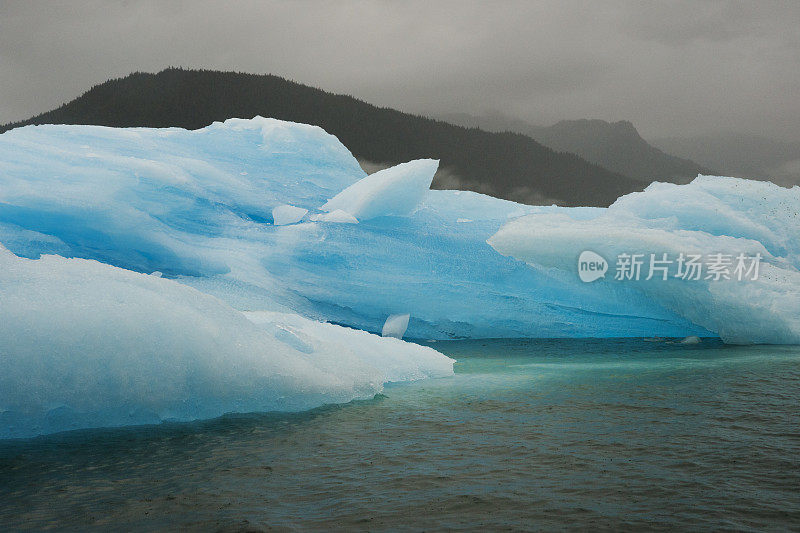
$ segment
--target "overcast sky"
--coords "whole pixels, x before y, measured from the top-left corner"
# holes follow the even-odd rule
[[[335,92],[351,94],[373,103],[426,114],[497,111],[541,125],[567,118],[630,119],[646,137],[737,131],[800,140],[800,1],[789,1],[591,2],[552,1],[532,2],[325,2],[97,1],[49,2],[0,0],[0,123],[23,119],[69,101],[95,84],[136,71],[157,71],[168,66],[199,67],[275,74]]]

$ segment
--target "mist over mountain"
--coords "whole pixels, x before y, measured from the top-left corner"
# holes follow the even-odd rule
[[[574,153],[591,162],[613,171],[643,182],[662,181],[686,184],[699,174],[714,173],[708,168],[686,158],[675,157],[651,145],[641,137],[630,121],[609,122],[597,119],[563,120],[551,126],[534,125],[496,113],[488,113],[478,116],[463,114],[443,115],[443,119],[468,127],[477,127],[495,132],[510,131],[523,134],[556,151]]]
[[[769,180],[785,186],[800,185],[800,142],[791,143],[757,136],[739,134],[733,135],[687,137],[674,137],[654,139],[652,143],[662,149],[694,160],[713,168],[725,175],[762,180]]]
[[[119,127],[179,127],[195,129],[233,117],[249,118],[256,115],[316,125],[335,135],[365,164],[394,164],[420,158],[438,158],[441,163],[432,187],[472,190],[525,203],[557,203],[563,205],[609,206],[618,196],[643,188],[641,182],[589,162],[573,154],[556,152],[519,133],[505,132],[497,133],[459,126],[386,108],[380,108],[349,96],[333,94],[272,75],[258,75],[241,73],[170,68],[156,74],[136,73],[95,86],[78,98],[55,109],[24,121],[0,127],[0,131],[28,124],[89,124]]]

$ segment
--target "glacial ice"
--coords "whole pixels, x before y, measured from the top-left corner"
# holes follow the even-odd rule
[[[493,251],[485,242],[509,217],[544,210],[470,192],[426,190],[437,164],[431,160],[386,169],[375,183],[360,180],[366,176],[345,146],[319,128],[257,117],[251,120],[231,119],[199,130],[130,128],[120,129],[92,126],[29,126],[0,134],[0,241],[17,255],[33,258],[46,254],[92,259],[137,272],[162,272],[164,276],[214,295],[238,309],[294,312],[380,334],[387,315],[411,312],[407,338],[612,336],[639,335],[682,336],[709,333],[676,314],[635,295],[627,302],[607,302],[588,287],[554,279]],[[353,203],[346,206],[362,215],[382,214],[363,220],[336,214],[336,220],[360,223],[330,223],[322,206],[351,186]],[[275,226],[272,210],[284,204],[310,210],[304,223]]]
[[[429,189],[438,165],[438,160],[422,159],[408,162],[376,172],[351,185],[326,202],[321,209],[325,211],[341,210],[360,220],[366,220],[381,216],[396,216],[409,215],[417,208]]]
[[[251,120],[233,119],[198,130],[133,128],[118,129],[89,126],[29,126],[0,134],[0,241],[17,255],[32,258],[45,254],[91,259],[141,273],[162,272],[165,277],[216,297],[238,310],[294,313],[379,334],[388,315],[411,313],[406,338],[693,336],[719,335],[731,342],[798,342],[796,277],[800,250],[797,219],[800,190],[729,178],[702,177],[689,185],[654,184],[642,193],[625,196],[608,209],[521,205],[471,192],[427,190],[438,164],[435,160],[413,161],[366,176],[348,150],[335,138],[319,128],[257,117]],[[765,274],[755,283],[704,283],[664,286],[616,282],[609,278],[582,284],[576,272],[577,255],[585,248],[606,256],[628,249],[654,253],[721,249],[763,253]],[[285,204],[309,211],[298,223],[276,226],[273,209]],[[279,336],[302,347],[288,332]]]
[[[381,332],[382,337],[393,337],[401,340],[407,329],[410,316],[407,312],[406,314],[395,314],[391,315],[386,319]]]
[[[229,412],[295,411],[326,404],[369,398],[381,391],[384,383],[452,375],[452,360],[429,348],[288,314],[263,312],[244,314],[213,297],[169,279],[129,271],[89,260],[44,256],[37,260],[19,258],[0,246],[0,438],[16,438],[79,428],[155,423],[165,420],[189,420],[216,417]]]
[[[769,183],[722,177],[700,176],[688,185],[654,183],[643,192],[626,195],[609,207],[576,216],[571,209],[556,209],[519,218],[505,224],[488,242],[500,253],[527,262],[535,268],[549,270],[553,275],[574,276],[578,255],[587,250],[597,253],[611,263],[622,254],[637,254],[676,258],[682,254],[739,256],[762,257],[758,279],[713,279],[687,280],[670,278],[665,281],[660,276],[636,281],[606,276],[590,285],[610,301],[624,301],[633,290],[665,308],[673,311],[731,343],[800,343],[800,186],[788,189]]]
[[[300,221],[308,212],[309,210],[289,205],[276,206],[272,211],[274,225],[281,225],[294,224]]]
[[[358,220],[350,214],[340,209],[336,209],[328,213],[321,213],[310,216],[310,220],[316,221],[338,223],[358,223]]]
[[[363,331],[310,320],[295,314],[288,314],[265,311],[243,312],[247,318],[252,322],[280,332],[277,336],[286,337],[284,331],[297,338],[296,344],[316,346],[316,349],[324,348],[334,354],[343,353],[347,358],[360,360],[366,368],[374,368],[379,370],[384,382],[396,382],[413,381],[433,377],[443,377],[453,374],[453,360],[429,348],[390,337],[382,337]],[[337,365],[337,360],[333,357],[329,361],[331,365]],[[332,367],[336,371],[343,370]]]

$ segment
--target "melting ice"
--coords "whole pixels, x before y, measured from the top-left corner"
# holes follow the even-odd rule
[[[0,376],[1,436],[23,436],[68,428],[208,417],[232,411],[292,410],[371,396],[386,382],[452,374],[452,361],[427,348],[365,332],[382,333],[388,317],[409,315],[405,338],[696,336],[719,335],[728,342],[800,343],[800,225],[800,189],[730,178],[701,177],[688,185],[653,184],[646,191],[623,197],[608,209],[527,206],[470,192],[428,190],[439,162],[432,160],[413,161],[366,176],[351,153],[336,138],[316,127],[257,117],[251,120],[232,119],[198,130],[29,125],[0,135],[0,286],[0,336],[3,372]],[[608,258],[621,252],[742,251],[763,255],[762,275],[757,282],[623,283],[607,277],[583,284],[576,273],[577,257],[586,249]],[[405,321],[390,324],[389,333],[400,337]]]

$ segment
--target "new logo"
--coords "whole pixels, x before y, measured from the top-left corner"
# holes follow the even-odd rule
[[[586,250],[581,253],[578,260],[578,273],[581,281],[588,283],[604,277],[608,269],[608,263],[604,258],[595,252]]]

